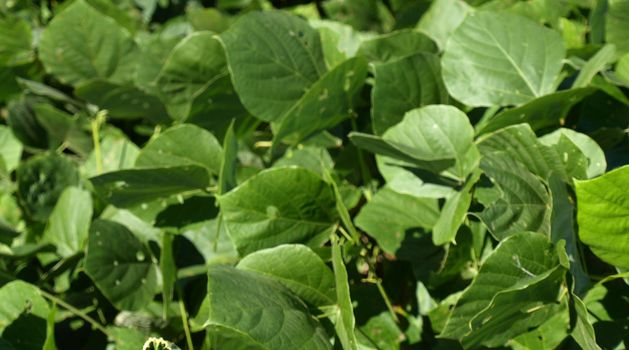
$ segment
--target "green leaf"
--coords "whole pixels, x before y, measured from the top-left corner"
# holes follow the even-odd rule
[[[232,121],[229,126],[223,140],[223,152],[220,167],[220,171],[218,175],[219,186],[218,193],[220,195],[226,193],[237,186],[236,175],[238,148],[238,141],[234,132],[234,121]]]
[[[416,54],[420,52],[429,53],[437,53],[438,49],[435,43],[428,37],[424,34],[413,30],[406,29],[392,32],[363,41],[355,55],[365,56],[371,62],[386,62],[397,59]]]
[[[522,123],[528,123],[533,130],[539,130],[544,128],[561,124],[565,119],[571,108],[596,90],[592,88],[580,88],[555,92],[535,99],[520,106],[502,111],[486,121],[481,122],[476,126],[477,134],[483,134],[498,130],[505,127]]]
[[[332,260],[335,279],[338,306],[337,306],[335,318],[335,328],[344,350],[358,350],[358,343],[355,333],[355,325],[356,323],[352,303],[348,281],[348,277],[347,272],[343,258],[341,247],[335,234],[332,234]]]
[[[12,66],[27,63],[33,60],[34,55],[31,47],[32,35],[29,23],[25,20],[19,17],[10,15],[0,19],[0,32],[4,34],[0,38],[0,65]]]
[[[170,128],[151,140],[140,152],[135,163],[136,167],[148,168],[153,167],[166,167],[192,165],[204,167],[212,174],[218,174],[220,170],[221,162],[223,155],[221,146],[214,136],[206,130],[196,126],[188,124],[182,124]]]
[[[158,289],[158,268],[154,262],[150,251],[129,229],[122,225],[109,220],[96,220],[92,224],[90,229],[87,252],[85,260],[85,272],[94,282],[98,288],[113,305],[122,310],[138,310],[145,306],[152,300]]]
[[[434,245],[442,245],[450,242],[455,243],[455,238],[459,228],[466,218],[472,199],[472,188],[478,180],[480,176],[480,171],[471,177],[460,191],[456,192],[451,196],[447,198],[438,219],[434,224],[432,237]]]
[[[44,232],[43,240],[56,246],[58,254],[65,258],[72,256],[83,251],[87,238],[93,211],[91,194],[89,192],[76,187],[67,187],[61,194],[50,216],[48,223]]]
[[[629,51],[629,38],[627,35],[627,27],[629,24],[629,1],[625,0],[607,0],[608,6],[605,16],[604,22],[605,34],[605,38],[608,43],[615,45],[619,54],[628,53]]]
[[[513,347],[514,350],[529,350],[533,349],[540,350],[550,350],[557,349],[564,340],[569,334],[569,316],[566,301],[562,305],[562,309],[553,315],[540,326],[528,332],[515,337],[509,344]]]
[[[430,53],[422,52],[403,58],[384,63],[375,64],[373,68],[375,79],[372,91],[372,117],[374,134],[381,135],[390,127],[400,122],[406,112],[416,108],[432,104],[447,103],[449,98],[441,77],[441,69],[438,56]]]
[[[596,142],[588,136],[570,129],[560,128],[539,138],[539,141],[544,145],[555,148],[558,154],[568,154],[568,159],[563,162],[568,174],[578,178],[592,178],[601,175],[605,172],[607,165],[604,152]],[[583,161],[583,156],[585,159],[585,164]],[[581,175],[584,171],[585,175]]]
[[[458,28],[465,18],[474,9],[463,0],[435,0],[427,11],[422,16],[416,28],[430,37],[436,42],[441,50],[443,50],[449,38],[457,27]]]
[[[552,200],[543,183],[525,167],[514,159],[505,151],[484,157],[481,162],[481,168],[500,190],[500,197],[480,214],[480,218],[496,239],[501,240],[515,233],[523,231],[531,231],[550,234],[550,228],[552,208]]]
[[[623,166],[594,179],[582,181],[575,181],[577,201],[577,220],[579,228],[579,237],[583,243],[589,246],[593,253],[605,262],[621,268],[629,268],[629,242],[626,233],[629,229],[629,198],[626,194],[626,187],[629,182],[629,166]]]
[[[597,345],[594,329],[588,318],[588,311],[585,304],[580,298],[573,294],[572,293],[571,298],[576,315],[576,322],[573,330],[571,334],[573,338],[582,349],[589,350],[600,350],[601,347]]]
[[[474,132],[467,116],[455,107],[443,105],[432,105],[408,111],[404,116],[403,120],[386,131],[382,137],[386,141],[417,159],[454,159],[456,163],[445,171],[457,179],[462,180],[477,167],[480,156],[473,142]]]
[[[462,24],[451,36],[446,47],[442,62],[444,83],[453,97],[470,106],[513,105],[521,104],[554,91],[565,53],[563,42],[560,35],[525,18],[504,12],[475,12],[468,15]]]
[[[362,57],[356,57],[343,62],[330,71],[324,74],[318,81],[311,85],[307,92],[289,109],[279,122],[279,126],[275,132],[274,145],[285,139],[294,144],[317,132],[333,126],[354,114],[352,99],[362,86],[367,74],[367,63]]]
[[[616,59],[616,49],[614,45],[609,44],[604,46],[593,56],[589,60],[582,68],[572,86],[574,88],[584,87],[590,84],[595,75]]]
[[[273,350],[278,349],[332,349],[324,330],[316,319],[309,314],[306,305],[281,284],[272,279],[253,272],[222,266],[212,266],[208,273],[208,299],[210,311],[206,326],[214,341],[231,342],[229,348],[247,345],[247,349]]]
[[[95,186],[96,192],[108,202],[119,207],[130,207],[161,198],[188,191],[207,189],[210,183],[209,174],[205,168],[194,165],[157,168],[129,169],[110,172],[105,174],[90,178],[91,183]]]
[[[113,82],[126,82],[131,80],[137,63],[138,51],[135,43],[128,32],[113,19],[102,14],[82,0],[77,0],[55,17],[42,33],[39,43],[39,55],[47,71],[55,76],[65,83],[75,85],[94,78],[104,78]]]
[[[97,106],[101,109],[107,110],[107,115],[112,118],[119,119],[126,119],[145,118],[156,123],[165,123],[170,121],[165,108],[161,101],[156,97],[148,94],[136,87],[130,84],[123,84],[111,82],[103,79],[92,79],[84,82],[78,85],[74,91],[77,96]]]
[[[512,160],[522,164],[533,174],[546,181],[552,172],[557,173],[565,182],[571,182],[572,177],[585,178],[588,166],[588,160],[580,148],[571,140],[579,138],[558,135],[550,136],[542,142],[538,139],[528,124],[519,124],[504,128],[479,140],[478,146],[482,154],[486,157],[490,157],[494,154],[504,153],[510,156]]]
[[[261,250],[248,255],[238,263],[237,268],[263,274],[276,280],[285,286],[307,303],[316,306],[333,305],[336,301],[336,296],[334,274],[318,255],[306,246],[293,244],[289,245],[282,245],[272,248]]]
[[[437,158],[430,154],[418,154],[411,146],[399,145],[377,136],[358,132],[351,132],[349,135],[350,140],[359,148],[364,149],[375,154],[389,157],[406,162],[416,167],[436,172],[440,172],[454,164],[454,159],[450,158]],[[428,159],[420,158],[422,157],[428,157]],[[414,139],[409,141],[416,141]]]
[[[283,117],[308,90],[323,76],[326,71],[319,34],[302,19],[284,12],[276,11],[251,12],[240,18],[225,32],[220,35],[220,39],[225,48],[234,86],[244,106],[256,117],[266,121],[276,121]]]
[[[18,183],[17,193],[19,202],[22,209],[29,217],[36,221],[45,222],[48,218],[61,194],[66,187],[79,185],[79,174],[73,163],[66,157],[50,153],[46,153],[30,158],[19,166],[16,173],[17,185]]]
[[[14,136],[10,128],[4,126],[0,126],[0,157],[2,160],[6,171],[10,173],[12,171],[17,167],[21,158],[22,154],[23,147],[19,140]]]
[[[356,225],[367,233],[377,241],[379,246],[386,252],[393,255],[402,247],[406,230],[419,227],[429,229],[435,225],[439,216],[437,200],[432,198],[421,198],[396,192],[385,186],[363,207],[355,218]]]
[[[176,120],[183,120],[189,116],[193,101],[210,87],[228,74],[224,51],[219,42],[211,32],[196,32],[187,37],[174,47],[166,60],[156,81],[160,96],[168,108],[169,114]]]
[[[457,302],[440,337],[462,340],[464,347],[469,348],[481,345],[492,347],[503,345],[507,340],[543,323],[549,315],[553,314],[552,306],[558,299],[560,285],[564,278],[565,270],[560,265],[555,249],[545,236],[535,233],[518,233],[502,241],[493,253],[489,255],[480,269],[478,275]]]
[[[326,240],[337,219],[334,195],[329,185],[312,172],[303,168],[274,168],[260,172],[236,188],[219,198],[221,210],[228,232],[239,252],[244,255],[260,249],[272,247],[284,243],[303,243],[309,245],[318,245]]]
[[[5,285],[0,288],[0,300],[2,300],[0,307],[0,332],[2,335],[2,340],[11,345],[8,349],[40,350],[46,341],[47,325],[47,321],[50,311],[49,306],[37,287],[22,281],[14,281]]]

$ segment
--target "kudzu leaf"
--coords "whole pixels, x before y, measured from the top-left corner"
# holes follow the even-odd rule
[[[575,181],[577,201],[577,220],[579,228],[579,237],[583,243],[589,246],[593,253],[605,262],[621,268],[629,268],[629,259],[627,253],[629,249],[629,241],[626,237],[626,233],[629,228],[629,198],[626,194],[626,188],[629,181],[629,166],[623,166],[594,179],[581,181]]]
[[[208,273],[208,287],[207,302],[211,311],[205,324],[215,343],[228,346],[220,348],[241,348],[267,350],[282,349],[332,349],[324,329],[315,318],[310,315],[305,304],[280,283],[268,277],[253,272],[225,266],[211,266]]]
[[[136,167],[166,167],[192,165],[204,167],[212,174],[218,174],[220,170],[221,161],[223,154],[222,148],[218,141],[210,132],[197,126],[186,124],[181,124],[168,129],[150,141],[139,153],[135,163]]]
[[[262,171],[231,191],[219,198],[222,213],[228,232],[239,252],[244,255],[260,249],[267,248],[286,243],[300,243],[310,245],[317,245],[326,240],[337,219],[334,195],[330,186],[314,173],[306,169],[289,167],[291,168],[274,168]]]
[[[110,172],[105,174],[90,178],[90,182],[94,185],[96,192],[109,203],[122,208],[131,207],[157,199],[188,191],[206,189],[211,182],[206,168],[195,165],[180,166],[134,169],[127,169]]]
[[[453,97],[470,106],[515,105],[522,104],[541,96],[551,93],[555,90],[557,77],[562,67],[565,50],[561,37],[557,32],[541,26],[526,18],[504,12],[474,12],[469,14],[452,35],[446,46],[442,62],[443,76],[446,87]]]
[[[487,257],[475,279],[458,300],[440,336],[445,338],[459,339],[466,348],[476,347],[482,344],[491,347],[503,345],[507,340],[543,323],[549,315],[553,314],[552,306],[558,299],[560,285],[566,272],[560,263],[555,249],[546,236],[536,233],[527,232],[515,234],[501,242],[492,254]]]
[[[569,154],[568,159],[563,163],[579,170],[574,171],[567,171],[575,177],[581,172],[580,167],[584,167],[585,177],[591,178],[604,174],[607,164],[604,153],[600,146],[593,139],[586,135],[567,128],[561,128],[551,133],[545,135],[539,138],[539,141],[546,146],[554,147],[559,154],[564,154],[564,152]],[[587,160],[587,165],[583,164],[580,154],[570,156],[570,153],[576,153],[575,147]]]
[[[89,192],[76,187],[67,187],[61,194],[50,216],[48,223],[44,232],[43,240],[56,246],[58,254],[65,258],[74,255],[83,251],[87,238],[93,211],[91,194]]]
[[[90,228],[88,244],[85,262],[85,271],[103,294],[113,305],[122,310],[137,310],[147,305],[158,291],[158,267],[154,262],[150,251],[147,246],[138,239],[127,227],[112,221],[99,219],[93,222]]]
[[[400,122],[405,113],[416,108],[432,104],[447,103],[449,98],[441,77],[441,68],[438,56],[427,52],[423,52],[384,63],[375,64],[373,68],[375,79],[372,91],[372,119],[374,134],[381,135],[389,128]]]
[[[75,85],[94,78],[102,78],[119,83],[131,81],[135,70],[138,56],[137,46],[127,30],[119,25],[114,19],[104,15],[82,0],[78,0],[73,3],[55,17],[43,31],[39,43],[39,55],[46,70],[65,83]]]
[[[265,121],[276,121],[283,117],[294,105],[326,72],[320,38],[318,32],[309,26],[305,20],[281,11],[267,11],[265,12],[251,12],[242,17],[220,35],[220,39],[225,48],[234,86],[244,106],[255,116]]]
[[[465,219],[472,200],[472,188],[481,175],[478,173],[473,175],[468,180],[463,188],[446,199],[438,219],[434,224],[432,237],[434,245],[442,245],[451,242],[456,243],[455,240],[459,228]]]
[[[288,244],[258,251],[248,255],[238,263],[237,268],[251,271],[271,277],[285,286],[307,303],[316,306],[333,305],[336,301],[336,296],[334,274],[318,255],[306,246],[295,244]]]

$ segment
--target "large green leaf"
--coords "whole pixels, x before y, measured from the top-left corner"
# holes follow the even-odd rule
[[[277,280],[306,302],[315,306],[333,305],[336,301],[336,296],[334,274],[318,255],[306,246],[293,244],[289,245],[282,245],[272,248],[261,250],[248,255],[238,263],[237,268],[251,271],[262,274]]]
[[[95,220],[90,228],[87,252],[85,260],[85,271],[99,289],[113,305],[120,309],[127,310],[137,310],[147,305],[158,291],[158,266],[154,263],[150,250],[126,227],[113,221],[103,220]]]
[[[363,85],[367,74],[367,63],[364,59],[357,57],[348,60],[340,64],[330,71],[326,73],[315,83],[309,89],[293,106],[279,122],[279,127],[275,134],[274,144],[287,138],[289,142],[296,143],[317,132],[333,126],[349,116],[353,116],[353,97]]]
[[[601,155],[595,155],[595,146],[578,136],[573,136],[577,133],[571,133],[572,137],[566,136],[570,133],[559,134],[545,137],[544,142],[539,141],[529,124],[519,124],[504,128],[479,140],[478,146],[481,152],[486,158],[498,153],[504,153],[509,155],[513,160],[522,164],[532,173],[545,180],[554,172],[566,182],[570,182],[573,177],[578,178],[586,177],[590,162],[584,153],[584,149],[588,149],[587,153],[597,158]],[[599,168],[602,162],[600,159],[596,159],[593,165]],[[583,145],[583,149],[576,145],[573,139]]]
[[[182,166],[118,170],[94,177],[90,179],[98,194],[111,204],[121,207],[130,207],[161,198],[188,191],[203,190],[209,186],[210,182],[209,174],[205,168],[194,165]]]
[[[377,241],[379,246],[386,252],[393,255],[402,247],[406,230],[413,228],[431,229],[437,221],[439,214],[437,200],[432,198],[421,198],[396,192],[388,188],[384,187],[364,206],[355,218],[356,225],[367,233]]]
[[[228,75],[224,51],[219,42],[211,32],[196,32],[187,37],[174,47],[166,60],[156,81],[157,88],[163,101],[167,105],[170,115],[177,120],[182,120],[189,116],[193,101],[212,85],[222,78]]]
[[[107,115],[112,118],[121,119],[145,118],[156,123],[164,123],[170,121],[165,108],[161,101],[155,96],[148,94],[136,87],[128,83],[124,84],[111,82],[104,79],[93,79],[80,84],[74,91],[77,96],[97,106],[101,109],[107,110]]]
[[[508,105],[521,104],[554,91],[557,78],[562,66],[565,53],[563,41],[558,33],[537,24],[526,18],[504,12],[475,12],[468,15],[462,24],[452,35],[446,46],[442,62],[444,82],[452,96],[466,104],[474,106]]]
[[[242,17],[219,37],[225,48],[234,86],[245,107],[255,116],[266,121],[275,121],[281,118],[321,77],[326,71],[319,33],[308,25],[306,21],[288,13],[276,11],[252,12]]]
[[[456,163],[445,171],[455,178],[461,180],[477,167],[480,157],[477,149],[473,142],[474,132],[469,120],[466,115],[455,107],[444,105],[432,105],[408,111],[404,116],[403,120],[386,131],[382,137],[386,141],[394,145],[398,148],[418,159],[454,159]]]
[[[68,187],[63,191],[56,204],[50,216],[47,227],[44,232],[44,241],[56,245],[58,254],[63,257],[68,257],[78,253],[82,252],[86,242],[93,211],[91,194],[89,192],[76,187]]]
[[[560,124],[565,121],[565,117],[573,106],[595,91],[593,88],[582,88],[576,89],[564,90],[540,97],[520,106],[502,111],[491,118],[478,124],[476,127],[478,135],[498,130],[508,126],[523,123],[528,123],[533,130],[537,130],[548,127]]]
[[[627,234],[629,230],[629,197],[626,190],[629,179],[629,166],[624,166],[594,179],[575,182],[577,199],[577,220],[579,228],[579,236],[582,242],[588,245],[594,254],[608,263],[624,269],[629,268],[629,240]]]
[[[31,61],[34,55],[31,46],[32,35],[29,23],[25,20],[19,17],[10,15],[0,19],[0,31],[2,34],[0,37],[0,65],[19,65]]]
[[[627,28],[629,25],[629,1],[625,0],[609,0],[605,19],[605,37],[607,42],[615,45],[619,54],[629,52],[629,38],[627,35]]]
[[[0,331],[2,341],[10,344],[2,347],[8,349],[40,350],[44,344],[46,339],[46,321],[50,312],[48,304],[37,287],[22,281],[14,281],[5,285],[0,288],[0,300],[2,300],[0,307]],[[0,342],[0,346],[5,345]]]
[[[459,27],[465,18],[473,9],[470,5],[463,0],[435,0],[431,6],[421,18],[417,25],[417,29],[425,33],[435,41],[441,50],[443,50],[449,38],[457,27]]]
[[[425,34],[409,29],[396,31],[369,39],[362,42],[356,54],[364,56],[368,58],[370,62],[385,62],[413,55],[420,52],[431,53],[438,53],[437,45],[428,37]]]
[[[163,132],[153,139],[140,151],[135,164],[138,167],[163,167],[193,165],[204,167],[212,174],[218,174],[220,170],[222,156],[222,147],[213,135],[208,131],[196,126],[188,124],[182,124],[170,128]]]
[[[303,243],[316,245],[326,240],[337,219],[334,195],[330,186],[314,173],[308,170],[290,167],[291,168],[275,168],[263,171],[223,196],[219,200],[225,224],[231,237],[239,252],[244,254],[286,243]]]
[[[425,52],[384,63],[374,64],[374,73],[375,79],[372,94],[372,115],[373,129],[375,134],[381,135],[390,127],[400,122],[407,111],[427,105],[434,104],[447,103],[449,98],[441,77],[441,69],[438,56]]]
[[[78,0],[55,17],[42,33],[39,43],[39,55],[48,72],[53,74],[65,83],[75,85],[94,78],[103,78],[116,82],[131,81],[137,63],[138,51],[135,43],[128,32],[113,19],[104,15],[86,3],[82,0]]]
[[[512,234],[524,231],[532,231],[550,234],[550,222],[552,210],[552,200],[542,181],[533,174],[521,163],[515,160],[506,152],[499,152],[483,158],[481,162],[481,168],[499,189],[499,198],[478,215],[496,239],[503,239]]]
[[[324,330],[316,319],[309,314],[306,305],[277,281],[253,272],[222,266],[214,266],[208,270],[208,300],[210,312],[206,324],[208,330],[217,343],[227,342],[231,345],[223,348],[240,348],[265,350],[286,349],[331,349],[332,347]]]
[[[474,347],[482,344],[490,347],[502,345],[508,340],[544,322],[548,316],[552,314],[552,307],[559,297],[559,289],[566,270],[559,264],[559,258],[554,247],[544,235],[533,233],[518,233],[501,242],[494,252],[486,259],[477,276],[456,303],[440,337],[460,340],[466,348]]]

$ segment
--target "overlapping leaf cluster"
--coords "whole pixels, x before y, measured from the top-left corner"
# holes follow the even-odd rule
[[[185,1],[165,0],[106,0],[42,1],[19,0],[0,2],[0,347],[10,349],[457,349],[461,348],[564,349],[622,349],[628,343],[629,195],[629,0],[389,0],[329,0],[310,3],[256,0]]]

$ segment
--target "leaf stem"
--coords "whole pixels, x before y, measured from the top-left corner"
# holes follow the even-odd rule
[[[375,281],[377,287],[391,315],[396,323],[400,322],[389,298],[379,278],[376,278]]]
[[[178,290],[179,298],[178,302],[180,310],[185,335],[187,344],[189,350],[194,350],[194,348],[188,323],[188,318],[184,302],[181,294],[182,294],[180,290]]]
[[[362,178],[364,185],[368,184],[371,180],[371,176],[364,160],[364,156],[362,151],[360,148],[356,147],[357,155]],[[358,125],[357,127],[356,117],[352,116],[350,118],[353,131],[358,131]]]
[[[55,296],[41,289],[40,288],[40,292],[42,296],[50,300],[60,306],[66,309],[75,315],[81,318],[90,324],[93,328],[98,330],[110,338],[115,338],[105,327],[95,320],[80,310],[70,304]]]
[[[106,118],[107,112],[106,110],[100,110],[92,120],[91,123],[92,138],[94,146],[94,152],[96,160],[96,166],[97,174],[101,174],[103,171],[103,162],[101,149],[100,144],[100,125],[104,122]]]

